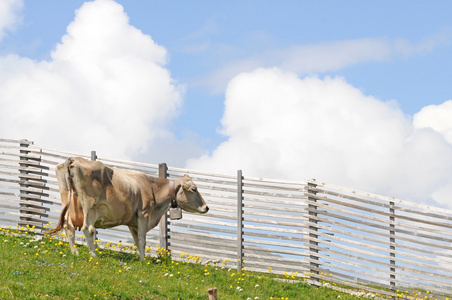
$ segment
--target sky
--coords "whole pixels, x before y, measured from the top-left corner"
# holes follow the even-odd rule
[[[99,156],[140,161],[154,164],[165,162],[172,166],[233,175],[240,168],[245,176],[297,180],[308,178],[417,202],[452,208],[452,22],[450,1],[197,1],[135,1],[127,0],[63,1],[1,0],[0,5],[0,138],[31,140],[40,145],[86,154],[95,149]]]

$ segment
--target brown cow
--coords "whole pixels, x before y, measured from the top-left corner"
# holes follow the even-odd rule
[[[75,229],[82,229],[86,237],[91,255],[95,256],[94,236],[95,228],[109,228],[120,225],[127,225],[139,250],[141,260],[144,260],[146,237],[146,233],[157,225],[162,217],[170,207],[180,206],[185,211],[196,213],[207,213],[208,207],[190,177],[186,174],[182,179],[174,180],[152,177],[141,172],[109,167],[98,161],[91,161],[78,157],[73,157],[56,166],[56,175],[58,183],[63,207],[57,227],[45,234],[53,234],[65,228],[72,252],[78,254],[75,244]]]

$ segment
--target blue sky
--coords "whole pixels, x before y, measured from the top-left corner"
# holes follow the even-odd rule
[[[450,158],[452,149],[452,75],[452,3],[448,1],[112,1],[32,1],[6,0],[0,10],[0,68],[1,88],[0,135],[6,138],[29,138],[37,143],[75,151],[96,150],[106,155],[157,163],[164,161],[177,166],[228,173],[240,168],[252,176],[300,179],[315,177],[321,180],[392,195],[448,206],[452,185]],[[424,174],[436,174],[425,181]]]
[[[116,1],[123,5],[131,24],[150,36],[170,52],[170,60],[167,66],[173,78],[182,82],[193,82],[236,59],[249,59],[266,51],[294,46],[364,38],[374,38],[391,40],[402,39],[414,44],[431,39],[443,39],[431,52],[379,61],[369,61],[332,71],[315,72],[320,75],[344,76],[349,82],[367,94],[373,95],[384,101],[395,99],[405,113],[414,114],[424,106],[431,104],[439,104],[451,98],[452,88],[450,82],[452,76],[451,41],[452,33],[450,13],[452,5],[449,1],[436,1],[432,3],[424,1],[283,1],[176,1],[168,3],[164,1]],[[67,25],[74,19],[74,13],[85,1],[46,1],[42,2],[25,1],[22,23],[15,32],[9,34],[0,46],[3,53],[13,52],[35,59],[46,59],[65,33]],[[185,111],[175,123],[176,132],[189,129],[208,139],[207,146],[212,149],[223,138],[216,134],[223,111],[223,92],[214,92],[199,83],[187,88]],[[200,107],[207,112],[198,122],[188,122],[190,114],[198,112]]]

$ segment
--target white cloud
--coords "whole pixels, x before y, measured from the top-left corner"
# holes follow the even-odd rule
[[[452,145],[452,100],[449,100],[440,105],[430,105],[425,107],[421,109],[421,111],[414,115],[413,125],[417,128],[428,128],[433,130],[443,135],[446,140]]]
[[[41,144],[88,153],[94,148],[103,156],[111,156],[129,158],[141,155],[151,146],[154,140],[170,135],[167,129],[168,123],[176,116],[181,105],[183,89],[174,83],[169,72],[164,66],[167,61],[167,50],[156,44],[151,38],[129,24],[127,16],[120,5],[110,0],[98,0],[86,3],[77,11],[75,19],[68,27],[66,33],[51,55],[50,61],[34,61],[28,58],[11,55],[0,58],[0,136],[12,138],[25,138],[36,141]]]
[[[297,45],[286,48],[269,50],[249,57],[228,61],[221,67],[194,83],[198,85],[208,86],[213,93],[219,93],[223,92],[228,83],[233,77],[242,72],[249,72],[257,68],[262,67],[268,68],[275,67],[302,75],[332,71],[334,71],[357,64],[371,62],[389,61],[397,58],[430,52],[440,45],[447,43],[451,40],[451,34],[448,30],[443,30],[435,34],[416,44],[404,39],[396,39],[392,40],[384,38],[363,38],[350,40],[330,41],[321,43],[304,45]]]
[[[23,8],[23,0],[2,0],[0,3],[0,42],[6,34],[7,31],[13,30],[21,23],[22,19],[21,13]]]
[[[234,174],[237,169],[243,169],[245,176],[252,176],[301,180],[311,178],[415,201],[426,201],[430,199],[452,207],[452,201],[444,197],[444,190],[452,188],[452,148],[438,132],[413,127],[411,119],[392,102],[384,102],[366,95],[340,78],[324,78],[311,77],[299,79],[296,74],[273,69],[260,69],[236,76],[228,85],[225,102],[225,110],[222,122],[222,132],[229,138],[212,153],[195,160],[190,160],[187,167]]]
[[[187,132],[184,133],[182,139],[176,138],[172,133],[168,132],[155,138],[152,142],[152,146],[145,151],[133,158],[136,160],[152,163],[167,163],[168,166],[184,166],[188,157],[200,157],[204,151],[201,147],[202,143],[200,137],[193,133]]]
[[[426,107],[412,118],[403,114],[395,103],[381,101],[366,95],[340,78],[297,77],[302,74],[340,69],[358,63],[389,60],[395,57],[431,51],[442,39],[430,38],[416,46],[404,40],[364,39],[299,46],[266,52],[249,59],[234,62],[212,74],[206,82],[222,91],[228,81],[222,132],[229,138],[211,154],[189,161],[187,167],[225,173],[243,169],[246,176],[297,179],[316,178],[320,180],[417,201],[425,201],[430,198],[446,206],[452,207],[449,196],[452,192],[451,100],[439,106]],[[175,83],[165,65],[169,57],[165,48],[156,44],[151,38],[129,24],[128,18],[120,5],[110,0],[98,0],[83,4],[48,61],[37,61],[15,55],[0,56],[0,136],[13,139],[26,138],[41,144],[86,153],[94,149],[102,156],[134,159],[139,157],[151,162],[164,161],[173,164],[182,164],[186,157],[194,157],[201,151],[197,143],[197,137],[179,140],[169,131],[169,123],[177,115],[182,103],[183,87]],[[0,39],[19,19],[12,9],[4,10],[0,5],[0,16],[6,10],[13,21],[0,23]],[[255,69],[262,66],[279,68]]]

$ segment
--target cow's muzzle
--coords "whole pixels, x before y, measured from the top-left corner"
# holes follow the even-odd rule
[[[209,211],[209,207],[206,205],[203,206],[198,209],[199,213],[207,213]]]

